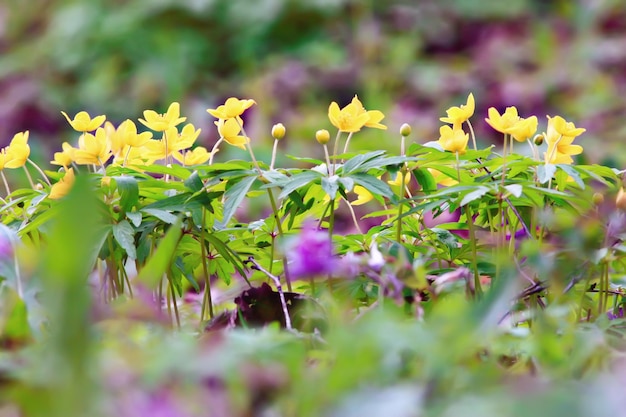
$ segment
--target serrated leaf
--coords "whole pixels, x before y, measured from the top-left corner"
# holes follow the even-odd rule
[[[198,192],[205,186],[200,178],[198,171],[194,171],[184,182],[184,185],[193,192]]]
[[[232,217],[256,179],[256,176],[250,176],[243,179],[226,191],[225,196],[223,214],[223,220],[217,224],[215,228],[222,229],[228,224]]]
[[[542,184],[547,183],[551,179],[553,178],[555,173],[556,173],[556,166],[552,164],[545,164],[543,165],[539,165],[537,169],[537,173],[539,182]]]
[[[117,185],[118,190],[120,194],[120,204],[121,208],[125,211],[130,211],[138,203],[139,193],[139,188],[137,179],[131,176],[118,176],[113,178]]]
[[[367,174],[359,173],[355,173],[350,176],[354,183],[362,186],[372,193],[391,198],[394,194],[388,184],[371,175]]]
[[[127,220],[123,220],[118,223],[113,225],[112,230],[114,238],[118,243],[126,252],[129,258],[133,260],[137,258],[136,249],[134,241],[134,229]]]
[[[285,197],[290,194],[294,191],[308,184],[317,179],[322,177],[322,174],[314,171],[306,171],[292,176],[284,186],[278,198],[281,199]]]
[[[134,212],[126,212],[126,216],[132,223],[132,224],[136,227],[140,226],[142,220],[142,216],[141,212],[136,212],[132,211]]]
[[[168,224],[173,224],[177,221],[178,217],[168,211],[164,210],[149,208],[145,208],[141,210],[141,211],[147,214],[151,215],[164,222]]]
[[[480,198],[491,190],[487,187],[480,186],[476,189],[466,194],[465,194],[460,203],[460,206],[463,206],[475,200]]]
[[[504,188],[512,195],[518,198],[522,195],[523,188],[522,185],[518,184],[509,184],[511,185],[506,185]]]

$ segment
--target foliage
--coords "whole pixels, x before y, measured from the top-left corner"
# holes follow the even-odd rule
[[[276,145],[269,164],[256,158],[242,115],[261,102],[231,98],[210,112],[221,138],[210,151],[194,144],[200,133],[173,102],[164,115],[147,109],[139,122],[151,130],[140,133],[131,120],[117,126],[83,112],[67,120],[76,131],[76,142],[64,144],[54,158],[58,171],[40,169],[30,158],[27,132],[19,132],[2,152],[2,170],[24,169],[32,186],[11,191],[6,179],[1,211],[0,272],[1,402],[27,416],[134,415],[247,415],[340,416],[363,415],[533,415],[601,415],[618,412],[614,391],[622,379],[624,273],[626,220],[622,172],[604,166],[572,163],[583,148],[572,143],[586,131],[558,116],[546,118],[546,132],[537,132],[538,117],[520,117],[516,108],[489,110],[491,125],[503,135],[503,150],[479,149],[470,119],[476,117],[473,94],[464,105],[448,109],[438,142],[407,143],[412,127],[403,125],[398,136],[398,153],[351,150],[363,130],[371,128],[387,139],[382,111],[366,109],[356,95],[347,106],[329,105],[329,122],[338,129],[332,142],[327,132],[316,135],[325,159],[291,156],[297,167],[275,167]],[[230,145],[247,151],[250,159],[218,161],[220,147]],[[291,138],[282,123],[272,129],[275,145]]]

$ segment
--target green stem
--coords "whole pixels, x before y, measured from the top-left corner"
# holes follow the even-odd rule
[[[206,208],[202,207],[202,224],[200,228],[200,240],[202,264],[202,270],[205,287],[205,291],[202,302],[200,322],[204,321],[206,309],[208,303],[209,316],[211,319],[214,317],[212,296],[211,293],[211,287],[207,264],[208,260],[206,243],[205,239],[206,219]]]
[[[7,193],[6,196],[8,197],[11,193],[11,191],[9,187],[8,182],[4,173],[4,171],[0,171],[0,175],[2,178],[6,192]],[[9,199],[10,201],[10,198]]]
[[[468,226],[469,235],[471,248],[472,252],[472,267],[474,275],[474,284],[477,296],[478,295],[479,297],[482,293],[482,288],[481,286],[477,263],[477,245],[473,220],[471,209],[469,203],[465,208],[466,221]]]
[[[273,170],[274,168],[275,161],[277,152],[277,148],[278,144],[279,141],[275,139],[274,142],[272,151],[272,155],[270,165],[270,170]]]
[[[181,325],[180,322],[180,318],[178,310],[176,298],[176,294],[173,283],[171,272],[168,271],[167,276],[169,287],[168,293],[172,294],[171,295],[172,303],[176,321],[177,326],[180,330]]]
[[[271,188],[268,188],[267,190],[276,224],[279,236],[284,239],[284,233],[276,201]],[[291,280],[289,272],[287,256],[284,254],[282,258],[283,267],[288,291],[292,292]]]
[[[332,166],[328,168],[329,176],[330,176],[334,175],[335,171],[336,160],[337,156],[340,138],[342,131],[338,130],[337,134],[335,138],[334,148],[332,158]]]
[[[49,180],[47,176],[40,167],[36,164],[30,159],[27,159],[27,163],[28,161],[38,172],[42,177],[46,183],[50,186],[51,186],[51,182]]]
[[[25,164],[24,166],[22,166],[30,184],[32,189],[35,189],[35,186],[32,177],[29,172]]]
[[[472,139],[474,150],[477,150],[477,145],[474,131],[472,125],[469,120],[466,120],[466,122],[469,128],[470,132],[470,136]]]

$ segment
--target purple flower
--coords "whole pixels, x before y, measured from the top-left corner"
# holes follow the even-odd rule
[[[336,266],[337,261],[333,254],[333,249],[332,242],[327,232],[321,231],[311,224],[306,224],[303,228],[300,234],[288,249],[287,255],[290,262],[289,264],[291,277],[295,279],[307,277],[325,275],[333,272]]]
[[[624,310],[622,306],[620,306],[617,311],[613,312],[613,310],[606,313],[609,320],[613,320],[621,318],[624,318]]]

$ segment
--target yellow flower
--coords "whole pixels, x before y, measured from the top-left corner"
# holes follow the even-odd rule
[[[327,129],[322,129],[317,131],[316,132],[315,137],[318,142],[322,145],[326,145],[330,140],[330,134]]]
[[[135,124],[132,120],[128,119],[120,124],[116,130],[116,134],[117,138],[124,146],[139,147],[144,146],[153,136],[152,132],[146,132],[138,133],[137,128]]]
[[[383,113],[381,111],[375,110],[370,110],[372,111],[368,111],[364,112],[368,115],[368,120],[365,124],[365,127],[374,128],[385,130],[388,128],[384,125],[379,122],[385,117]]]
[[[466,153],[467,144],[469,140],[469,135],[460,129],[454,129],[447,125],[445,125],[440,128],[440,137],[438,142],[442,148],[446,151],[462,154]]]
[[[271,132],[272,137],[276,140],[280,140],[284,137],[286,133],[286,129],[284,125],[281,123],[277,123],[272,127]]]
[[[504,130],[505,132],[511,135],[516,141],[520,142],[524,142],[529,138],[533,137],[537,129],[538,121],[536,116],[532,116],[528,118],[521,118],[514,124],[510,127]]]
[[[141,149],[145,149],[145,156],[150,159],[155,160],[165,159],[169,156],[173,154],[175,150],[169,140],[163,139],[154,139],[156,140],[151,140]]]
[[[61,112],[75,131],[82,132],[90,132],[95,130],[103,124],[106,119],[105,115],[96,116],[95,118],[91,119],[90,115],[87,112],[83,111],[80,112],[75,115],[74,119],[70,119],[70,118],[66,113],[62,111]]]
[[[139,119],[140,122],[147,127],[155,131],[165,131],[170,128],[178,125],[186,120],[186,117],[180,117],[180,106],[178,102],[172,102],[165,114],[159,114],[152,110],[145,110],[143,113],[145,119]]]
[[[547,153],[544,153],[545,162],[555,164],[571,164],[573,160],[570,155],[577,155],[583,152],[582,146],[572,144],[573,140],[587,130],[583,128],[576,128],[574,124],[570,122],[566,122],[561,116],[552,117],[548,116],[548,122],[547,131],[545,134],[545,140],[548,145]]]
[[[401,173],[400,171],[396,173],[395,179],[387,181],[388,184],[392,186],[399,187],[403,185],[407,185],[409,183],[410,179],[410,175],[409,173],[405,173],[403,180],[403,184],[401,184]]]
[[[351,205],[356,206],[365,204],[374,199],[373,195],[365,188],[359,185],[355,185],[353,191],[357,194],[358,198],[350,203]]]
[[[178,161],[185,166],[196,165],[203,164],[208,161],[211,155],[207,150],[207,149],[201,146],[199,146],[190,151],[186,151],[183,153],[177,151],[173,153],[173,157]]]
[[[108,161],[112,154],[111,151],[111,147],[104,128],[97,128],[95,136],[89,133],[82,134],[79,140],[79,147],[74,152],[75,163],[83,165],[91,164],[98,165],[102,165]]]
[[[454,130],[460,129],[462,124],[468,120],[469,118],[473,116],[475,109],[475,102],[474,97],[471,92],[468,96],[466,104],[459,106],[455,106],[451,107],[446,111],[447,117],[439,118],[443,122],[452,124]]]
[[[29,132],[26,131],[15,134],[10,143],[6,148],[6,160],[4,164],[4,168],[19,168],[25,165],[31,152],[28,143]]]
[[[70,168],[62,178],[56,183],[51,187],[50,192],[48,197],[51,199],[58,199],[63,197],[67,195],[73,184],[75,179],[73,168]]]
[[[53,164],[62,166],[66,168],[74,161],[74,152],[77,150],[66,142],[62,143],[62,152],[54,152],[54,159],[50,162]]]
[[[224,119],[220,118],[218,121],[214,122],[216,125],[221,138],[225,140],[229,144],[240,148],[245,150],[246,149],[245,145],[247,144],[249,140],[247,137],[239,135],[241,128],[240,123],[242,123],[241,118],[236,118]]]
[[[231,97],[226,100],[225,104],[219,106],[215,109],[207,109],[207,112],[219,119],[228,119],[236,117],[241,116],[245,110],[246,110],[256,103],[253,99],[245,99],[241,100],[234,97]]]
[[[377,115],[371,115],[367,113],[356,95],[350,103],[340,110],[338,104],[334,101],[329,105],[328,115],[330,122],[338,129],[343,132],[357,132],[368,123],[374,125],[378,124],[376,120]],[[381,117],[378,121],[383,118]]]
[[[195,142],[201,132],[201,128],[196,130],[193,124],[187,123],[183,128],[179,135],[177,132],[174,138],[175,138],[174,149],[177,150],[181,150],[190,148]],[[170,133],[169,129],[167,138],[170,140]]]
[[[150,140],[147,144],[141,147],[130,147],[128,152],[123,155],[116,156],[116,157],[113,163],[116,165],[121,165],[125,162],[125,166],[141,171],[144,166],[153,164],[158,159],[162,159],[162,155],[153,155],[153,149],[150,144],[154,141],[157,145],[159,141],[155,140]]]
[[[488,108],[488,113],[489,117],[485,119],[488,124],[497,131],[506,134],[508,129],[512,127],[519,121],[519,117],[518,112],[516,107],[512,106],[511,107],[507,107],[504,114],[500,115],[498,111],[494,107]]]
[[[432,168],[428,168],[429,173],[430,172],[434,179],[437,184],[444,186],[452,186],[458,184],[458,181],[444,174],[440,171]]]
[[[0,149],[0,171],[2,171],[3,170],[8,159],[8,158],[6,154],[6,150],[4,149]]]

